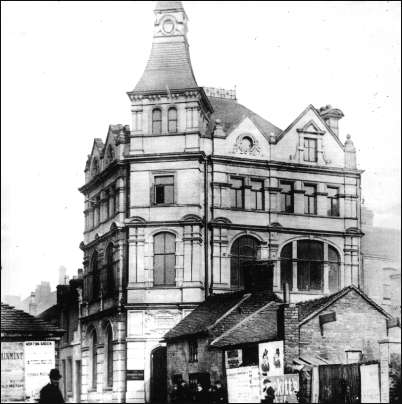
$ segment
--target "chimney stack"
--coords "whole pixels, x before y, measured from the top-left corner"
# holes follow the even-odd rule
[[[338,123],[340,119],[344,117],[343,113],[340,109],[334,108],[330,105],[326,105],[325,107],[320,107],[319,112],[321,116],[329,127],[334,133],[335,135],[339,137],[339,127]]]
[[[29,305],[29,314],[34,315],[34,317],[37,313],[37,305],[35,297],[35,292],[31,292],[30,300]]]

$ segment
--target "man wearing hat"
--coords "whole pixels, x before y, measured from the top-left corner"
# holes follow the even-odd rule
[[[60,374],[58,369],[51,369],[50,374],[49,372],[50,383],[43,387],[40,392],[40,396],[39,403],[42,404],[60,404],[65,402],[63,398],[62,394],[59,388],[59,381],[62,376]]]

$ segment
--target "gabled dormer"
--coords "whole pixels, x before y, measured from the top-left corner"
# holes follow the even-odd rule
[[[345,168],[356,169],[355,158],[349,156],[346,158],[345,154],[356,151],[349,146],[347,151],[339,137],[338,121],[343,117],[343,112],[337,109],[327,106],[319,110],[310,105],[276,138],[272,153],[272,159],[284,162],[294,163],[313,166]]]

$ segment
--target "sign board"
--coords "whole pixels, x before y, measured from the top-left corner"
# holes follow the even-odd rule
[[[126,376],[127,380],[144,380],[144,370],[127,370],[126,372]]]
[[[298,403],[297,395],[296,394],[299,390],[299,374],[286,374],[282,376],[275,376],[269,377],[270,382],[272,387],[275,391],[275,403]],[[262,394],[262,399],[264,396]]]
[[[48,383],[49,383],[49,371],[55,367],[55,345],[54,341],[24,341],[25,381],[25,394],[30,400],[39,398],[39,393],[42,387]]]
[[[272,342],[260,343],[258,348],[259,356],[259,366],[262,378],[269,376],[280,376],[284,374],[283,351],[283,341],[270,341]]]
[[[225,363],[226,369],[234,368],[239,367],[242,362],[242,350],[240,349],[233,349],[231,350],[225,351]]]
[[[379,368],[379,364],[375,363],[376,364],[364,365],[360,365],[361,385],[361,403],[377,403],[381,402],[380,393]]]
[[[20,401],[25,399],[24,384],[24,342],[1,342],[1,401]]]
[[[230,403],[260,403],[260,385],[259,370],[257,366],[244,366],[246,367],[230,368],[226,370],[227,375],[228,401]]]

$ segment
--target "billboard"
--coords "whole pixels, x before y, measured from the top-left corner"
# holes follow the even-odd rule
[[[228,400],[229,403],[260,403],[260,379],[258,366],[246,366],[244,367],[230,368],[226,370],[227,376]]]
[[[275,392],[275,403],[298,403],[297,395],[296,394],[299,390],[299,374],[286,374],[281,376],[273,376],[269,378],[271,385]]]
[[[1,342],[1,401],[20,401],[25,399],[24,384],[24,342]]]
[[[259,356],[259,366],[262,377],[269,376],[280,376],[284,374],[283,341],[272,341],[264,343],[260,343],[258,348]]]
[[[49,373],[50,369],[55,368],[55,345],[54,341],[27,341],[24,343],[25,365],[25,395],[31,399],[35,399],[39,398],[39,393],[42,387],[48,383],[49,383]]]

